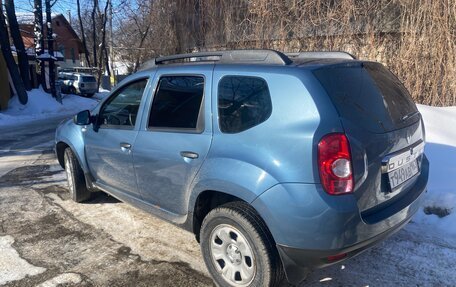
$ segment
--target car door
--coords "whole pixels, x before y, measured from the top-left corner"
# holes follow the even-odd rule
[[[175,68],[161,67],[156,74],[154,86],[154,97],[150,101],[148,110],[149,114],[145,119],[136,139],[133,155],[138,187],[144,200],[149,203],[176,216],[186,214],[189,188],[192,181],[197,173],[207,154],[211,143],[212,135],[210,107],[213,65],[199,66],[187,66],[179,67],[179,74],[175,74]]]
[[[114,192],[120,192],[137,198],[140,197],[137,188],[131,152],[139,128],[140,108],[143,96],[145,92],[148,80],[147,78],[143,78],[128,83],[121,87],[106,100],[100,108],[93,129],[87,129],[85,133],[85,149],[87,161],[91,173],[100,187],[105,187]]]

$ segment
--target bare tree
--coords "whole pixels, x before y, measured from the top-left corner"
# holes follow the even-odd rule
[[[92,25],[92,46],[93,60],[94,66],[98,66],[97,57],[97,35],[96,16],[96,12],[98,8],[98,0],[93,0],[93,8],[91,13]]]
[[[0,44],[3,56],[5,60],[15,88],[20,101],[24,106],[28,101],[28,95],[23,83],[17,66],[12,55],[9,39],[9,35],[4,15],[3,10],[2,0],[0,0]]]
[[[97,76],[98,82],[98,87],[100,84],[103,67],[104,60],[103,62],[103,56],[107,56],[105,57],[105,64],[108,61],[106,47],[106,32],[107,14],[107,10],[110,4],[110,0],[107,0],[103,12],[104,12],[101,16],[102,27],[101,29],[102,33],[101,37],[100,50],[98,64],[99,62],[98,71],[98,78]]]
[[[84,30],[84,27],[82,19],[81,12],[80,0],[77,0],[77,12],[78,16],[79,26],[81,32],[80,34],[82,39],[82,43],[86,61],[88,66],[90,67],[91,65],[90,57],[89,52],[87,48],[86,38]]]

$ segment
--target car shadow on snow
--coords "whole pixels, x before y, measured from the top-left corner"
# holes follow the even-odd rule
[[[121,203],[121,201],[114,197],[106,193],[101,191],[96,191],[98,192],[93,192],[91,199],[88,200],[83,202],[83,204],[112,204]]]

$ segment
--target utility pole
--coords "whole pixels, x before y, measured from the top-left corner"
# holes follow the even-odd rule
[[[38,58],[44,53],[44,44],[43,25],[42,2],[42,0],[34,0],[34,19],[35,17],[34,26],[34,36],[36,60],[40,68],[40,73],[39,82],[42,85],[43,89],[47,90],[45,80],[45,69],[44,62]]]
[[[49,58],[48,59],[49,65],[48,63],[49,75],[48,79],[49,81],[50,89],[51,93],[54,98],[61,103],[61,99],[57,99],[56,97],[55,78],[55,68],[54,45],[54,39],[52,27],[52,22],[51,5],[50,0],[45,0],[46,10],[46,16],[47,38],[47,42]]]

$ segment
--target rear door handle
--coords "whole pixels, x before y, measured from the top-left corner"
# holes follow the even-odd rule
[[[197,153],[189,151],[181,151],[180,154],[182,157],[192,159],[196,159],[200,156]]]
[[[125,142],[121,142],[123,143],[120,143],[120,146],[121,150],[125,152],[130,150],[131,148],[131,144]]]

